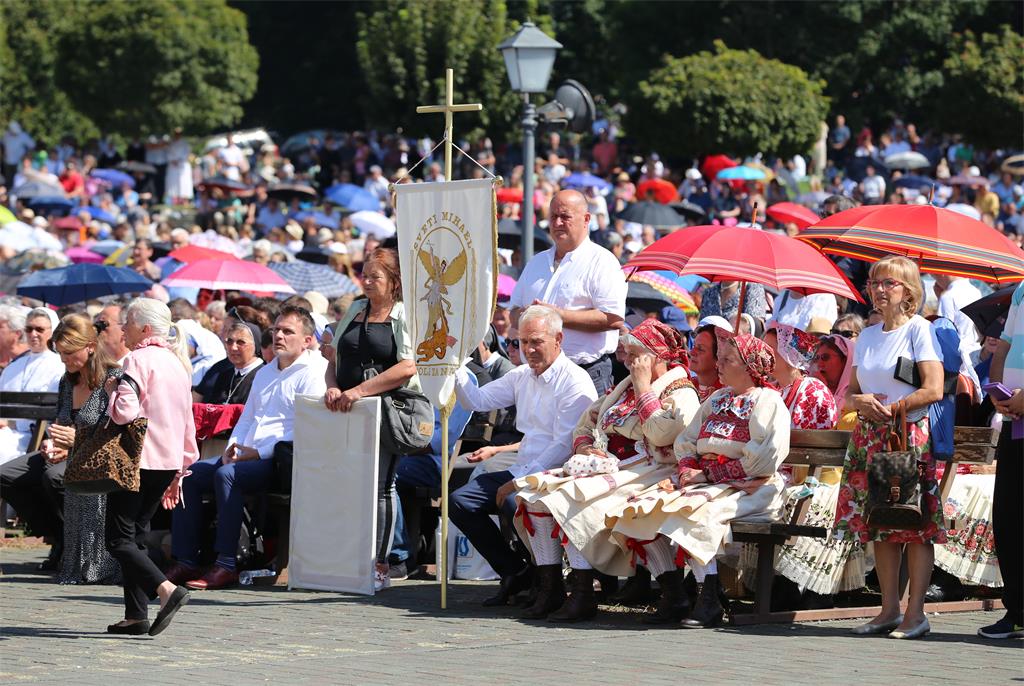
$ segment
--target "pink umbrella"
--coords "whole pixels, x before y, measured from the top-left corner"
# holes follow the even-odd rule
[[[499,274],[497,281],[497,293],[499,299],[506,299],[510,298],[517,281],[507,274]]]
[[[85,263],[100,264],[104,261],[105,257],[97,253],[92,252],[88,248],[81,246],[74,246],[65,251],[66,256],[74,263]]]
[[[233,290],[264,293],[275,292],[292,294],[296,291],[274,271],[257,263],[239,260],[215,260],[205,259],[190,263],[162,281],[163,286],[200,288],[214,290]]]

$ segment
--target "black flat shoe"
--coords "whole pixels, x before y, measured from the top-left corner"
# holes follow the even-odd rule
[[[190,594],[186,588],[182,586],[178,586],[172,594],[163,609],[160,610],[148,631],[149,636],[156,636],[167,628],[176,612],[190,600]]]
[[[491,607],[504,606],[519,593],[529,590],[532,586],[534,575],[532,566],[527,566],[523,570],[516,574],[502,577],[499,584],[499,589],[497,594],[484,600],[482,605],[486,607]]]
[[[143,635],[148,633],[150,628],[150,622],[144,621],[123,625],[118,623],[107,626],[107,633],[111,634],[130,635]]]

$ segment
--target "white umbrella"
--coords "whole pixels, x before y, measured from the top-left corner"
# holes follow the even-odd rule
[[[395,235],[396,231],[396,226],[392,220],[377,212],[365,210],[353,213],[350,217],[353,224],[363,233],[375,236],[377,239],[382,241]]]
[[[945,209],[956,212],[980,221],[981,219],[981,214],[979,210],[973,206],[963,203],[952,203],[954,204],[947,205]]]
[[[907,151],[891,155],[885,158],[885,165],[891,169],[920,169],[932,166],[931,162],[921,153],[913,151]]]

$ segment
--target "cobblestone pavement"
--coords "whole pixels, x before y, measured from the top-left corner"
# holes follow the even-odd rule
[[[121,618],[121,591],[110,586],[59,586],[35,570],[44,550],[0,548],[0,683],[65,684],[245,684],[255,682],[333,684],[423,684],[435,679],[444,684],[626,684],[737,683],[754,684],[895,683],[995,684],[1024,681],[1024,653],[1020,641],[992,642],[974,636],[977,627],[995,620],[995,613],[961,613],[931,618],[934,633],[923,641],[898,641],[875,637],[854,638],[846,632],[856,621],[718,629],[711,631],[651,630],[639,624],[637,613],[604,611],[594,623],[575,626],[519,621],[515,607],[493,612],[478,605],[494,585],[458,581],[449,588],[449,610],[440,611],[436,583],[403,581],[375,598],[329,593],[244,588],[196,594],[166,632],[156,639],[112,637],[103,633],[106,625]]]

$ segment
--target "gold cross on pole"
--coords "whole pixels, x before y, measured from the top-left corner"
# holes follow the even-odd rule
[[[454,104],[454,81],[453,70],[449,68],[446,72],[446,97],[444,105],[417,106],[416,112],[420,114],[439,113],[445,113],[445,181],[452,181],[452,159],[453,113],[460,112],[478,111],[482,110],[482,105],[478,103],[468,104]]]

